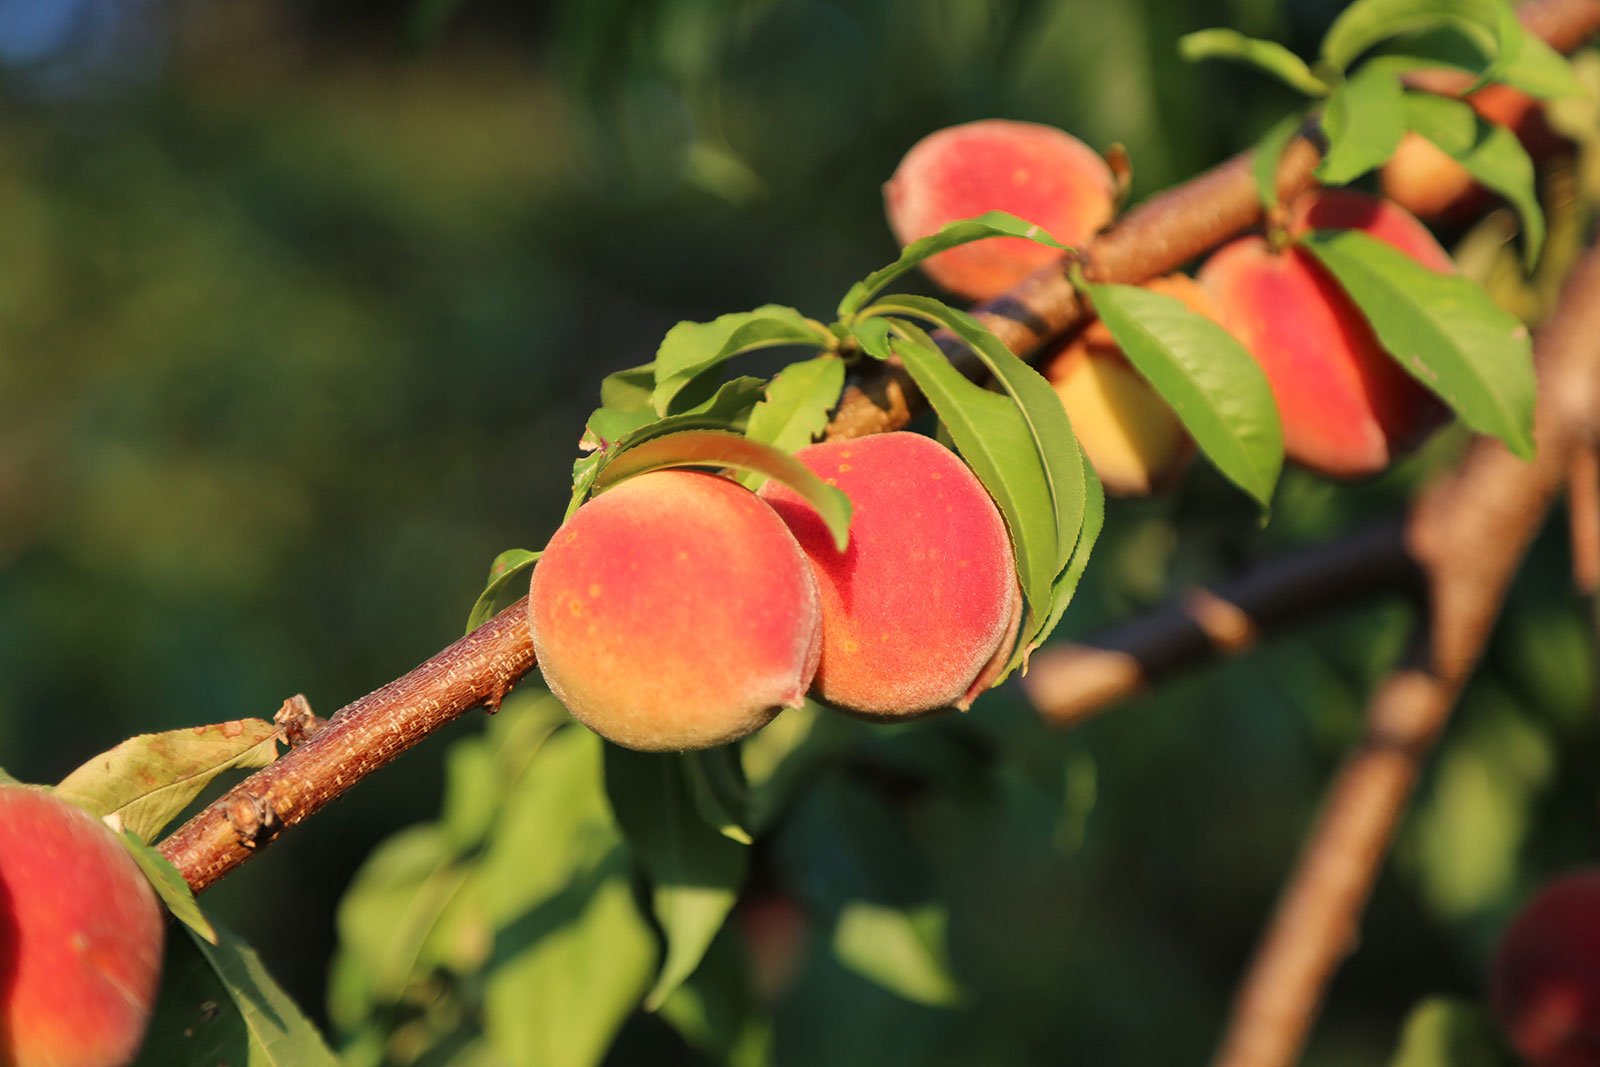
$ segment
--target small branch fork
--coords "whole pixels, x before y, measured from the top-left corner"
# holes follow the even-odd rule
[[[302,743],[219,798],[158,845],[196,893],[204,890],[258,852],[259,847],[302,821],[430,733],[482,704],[492,708],[535,664],[522,600],[397,680],[339,710]],[[1137,282],[1173,270],[1260,221],[1260,207],[1246,154],[1140,204],[1078,254],[1087,276],[1096,281]],[[975,311],[1012,351],[1027,354],[1084,318],[1063,265],[1029,277],[1007,295]],[[1145,656],[1123,629],[1120,646],[1108,640],[1102,651],[1127,655],[1147,668],[1122,689],[1107,685],[1098,697],[1078,697],[1079,715],[1151,678],[1152,663],[1170,669],[1212,651],[1236,651],[1248,642],[1248,634],[1218,643],[1225,595],[1215,604],[1191,605],[1184,618],[1152,623],[1155,634]],[[919,400],[915,388],[897,367],[879,364],[877,378],[860,381],[846,391],[828,436],[852,437],[904,427]],[[1534,0],[1518,10],[1524,24],[1558,49],[1571,50],[1600,27],[1600,0]],[[1274,594],[1270,567],[1239,582],[1245,616],[1279,624],[1310,612],[1317,601]],[[1319,151],[1307,137],[1298,137],[1286,149],[1278,177],[1279,195],[1287,200],[1310,186]],[[1374,544],[1329,546],[1325,565],[1355,582],[1364,581],[1362,559],[1376,561],[1387,552],[1383,535],[1371,534]],[[1283,588],[1319,588],[1332,600],[1345,600],[1351,583],[1319,581],[1313,553],[1282,563]],[[1406,572],[1407,562],[1395,555],[1374,570]],[[1256,600],[1278,608],[1250,615]],[[261,824],[240,828],[253,812]],[[1197,626],[1206,638],[1197,643],[1190,628]]]

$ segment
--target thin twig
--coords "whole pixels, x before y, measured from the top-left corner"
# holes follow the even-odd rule
[[[1556,311],[1535,345],[1541,388],[1536,413],[1537,458],[1523,463],[1492,439],[1476,440],[1462,464],[1420,497],[1407,518],[1406,542],[1425,575],[1428,611],[1407,664],[1385,680],[1369,705],[1364,735],[1335,777],[1319,817],[1237,997],[1231,1024],[1216,1059],[1216,1067],[1287,1067],[1298,1059],[1334,970],[1353,947],[1357,924],[1401,819],[1424,758],[1433,747],[1486,644],[1518,565],[1565,481],[1575,446],[1592,434],[1598,412],[1591,402],[1600,388],[1600,268],[1600,249],[1592,249],[1569,276]]]

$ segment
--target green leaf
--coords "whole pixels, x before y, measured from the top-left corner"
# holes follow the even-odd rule
[[[486,1034],[504,1061],[562,1067],[584,1067],[599,1063],[622,1023],[639,1004],[655,970],[656,940],[634,905],[629,857],[610,812],[602,780],[601,741],[588,730],[568,727],[549,739],[522,780],[504,794],[499,820],[483,854],[477,880],[493,931],[493,951],[484,981]]]
[[[704,822],[728,839],[743,845],[750,845],[754,841],[745,826],[749,797],[748,787],[743,779],[739,745],[723,745],[715,748],[680,753],[696,809]]]
[[[186,937],[169,937],[162,991],[137,1064],[154,1066],[235,1064],[253,1067],[336,1067],[338,1061],[302,1010],[280,989],[261,964],[255,952],[226,929],[217,924],[218,943],[213,946],[189,931]]]
[[[705,824],[697,812],[682,757],[672,753],[642,753],[607,744],[605,758],[606,785],[614,813],[650,883],[654,911],[666,937],[667,949],[661,970],[644,1004],[652,1012],[694,971],[734,905],[748,867],[749,851]]]
[[[651,398],[655,385],[655,363],[651,362],[607,375],[602,381],[600,389],[602,407],[622,412],[651,410]]]
[[[750,312],[723,315],[708,323],[681,322],[669,330],[658,349],[654,363],[655,387],[651,402],[657,414],[666,415],[673,397],[695,377],[735,356],[760,349],[783,345],[808,345],[820,348],[832,345],[833,335],[822,325],[806,318],[793,308],[767,304]]]
[[[21,784],[18,780],[6,772],[4,768],[0,768],[0,784]]]
[[[1180,39],[1178,47],[1180,56],[1190,62],[1211,59],[1223,59],[1248,65],[1277,78],[1290,87],[1313,97],[1327,96],[1331,88],[1325,81],[1315,75],[1304,61],[1282,45],[1272,41],[1251,38],[1229,29],[1208,29],[1188,34]]]
[[[881,361],[888,361],[892,356],[890,322],[881,318],[869,318],[856,321],[849,328],[850,333],[865,354]]]
[[[135,736],[82,764],[55,787],[57,794],[102,818],[115,815],[122,827],[148,842],[193,801],[217,775],[234,768],[258,768],[270,764],[277,757],[278,726],[262,719],[244,719],[218,724]]]
[[[1334,276],[1342,288],[1358,304],[1382,345],[1407,371],[1442,398],[1472,429],[1500,438],[1518,457],[1531,458],[1533,451],[1532,421],[1535,385],[1527,327],[1492,303],[1480,287],[1462,276],[1433,272],[1385,243],[1356,230],[1312,233],[1302,242]]]
[[[1500,64],[1494,74],[1496,81],[1519,89],[1539,99],[1550,100],[1588,95],[1569,61],[1538,37],[1523,30],[1520,34],[1520,45],[1509,59]],[[1411,36],[1392,48],[1386,48],[1373,61],[1389,62],[1397,73],[1448,68],[1481,78],[1488,72],[1494,56],[1474,46],[1471,39],[1447,29],[1430,31]]]
[[[935,1007],[954,1007],[963,1001],[963,992],[951,976],[942,950],[947,917],[942,909],[928,904],[910,912],[859,900],[846,905],[838,917],[832,940],[833,953],[842,965],[881,986],[913,1002]]]
[[[489,620],[496,613],[498,600],[504,589],[535,564],[542,553],[516,548],[501,552],[492,563],[485,587],[476,600],[470,613],[465,632],[470,633]]]
[[[1345,184],[1382,164],[1393,154],[1404,133],[1401,81],[1396,74],[1380,65],[1369,64],[1364,66],[1336,89],[1328,101],[1322,117],[1322,129],[1328,141],[1328,148],[1315,173],[1325,184]]]
[[[1510,7],[1501,0],[1356,0],[1336,18],[1322,42],[1322,60],[1336,71],[1345,71],[1355,59],[1370,48],[1390,38],[1445,27],[1464,35],[1491,63],[1485,75],[1492,75],[1514,61],[1524,36]]]
[[[177,868],[159,852],[130,831],[124,830],[121,835],[125,844],[169,912],[182,923],[209,944],[216,945],[219,941],[216,930],[200,909],[193,893]]]
[[[815,772],[844,754],[851,746],[853,722],[809,698],[802,707],[787,709],[761,730],[745,739],[739,746],[741,767],[748,786],[745,823],[759,834],[773,825]]]
[[[1083,461],[1087,488],[1083,527],[1069,563],[1057,577],[1053,585],[1051,610],[1032,642],[1023,649],[1024,660],[1050,636],[1058,625],[1075,594],[1105,521],[1105,496],[1103,486],[1086,455]]]
[[[847,546],[851,503],[843,493],[825,483],[791,455],[740,435],[717,431],[690,431],[669,434],[629,448],[609,459],[600,469],[593,488],[598,493],[632,476],[655,470],[685,466],[731,468],[757,472],[785,483],[811,504],[826,523],[840,552]]]
[[[745,433],[748,438],[768,444],[782,451],[793,452],[809,444],[826,429],[830,411],[837,405],[844,381],[844,361],[835,356],[825,355],[789,365],[779,372],[767,386],[765,397],[751,412]]]
[[[1505,197],[1519,213],[1524,231],[1524,261],[1530,271],[1542,251],[1546,232],[1543,211],[1540,207],[1534,165],[1514,133],[1502,126],[1483,120],[1466,102],[1432,94],[1412,92],[1403,96],[1406,125],[1456,160],[1482,184]]]
[[[1251,154],[1252,173],[1257,185],[1258,195],[1265,210],[1270,211],[1278,205],[1276,178],[1285,151],[1300,129],[1304,117],[1298,114],[1290,114],[1274,125],[1256,142]]]
[[[852,323],[855,317],[883,288],[927,259],[943,251],[978,240],[999,236],[1019,237],[1062,250],[1068,249],[1035,224],[1005,212],[992,211],[973,218],[948,223],[935,233],[910,243],[895,262],[869,275],[850,289],[840,303],[837,313],[839,319],[846,324]]]
[[[1422,1002],[1412,1010],[1405,1024],[1400,1043],[1389,1067],[1500,1067],[1505,1062],[1493,1051],[1500,1046],[1496,1028],[1482,1006],[1436,996]]]
[[[1197,444],[1217,469],[1264,507],[1268,505],[1283,463],[1283,435],[1269,383],[1256,360],[1223,328],[1172,297],[1133,285],[1090,285],[1085,288],[1096,311],[1131,364],[1171,406]]]

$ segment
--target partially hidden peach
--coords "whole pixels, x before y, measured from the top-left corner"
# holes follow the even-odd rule
[[[1443,406],[1384,351],[1362,313],[1307,250],[1295,247],[1275,252],[1262,237],[1244,237],[1225,245],[1206,262],[1197,277],[1215,300],[1224,324],[1263,367],[1280,411],[1287,457],[1308,468],[1333,477],[1359,477],[1380,471],[1443,416]],[[1291,234],[1313,229],[1358,229],[1401,250],[1428,268],[1442,273],[1454,269],[1448,256],[1420,223],[1399,207],[1348,190],[1314,193],[1291,207]]]
[[[1547,884],[1517,916],[1501,938],[1492,966],[1491,997],[1494,1010],[1512,1045],[1530,1067],[1600,1067],[1600,870],[1590,869],[1566,875]]]
[[[0,1063],[8,1067],[120,1067],[132,1061],[140,1046],[156,999],[162,959],[165,924],[163,912],[148,881],[126,848],[104,824],[83,810],[42,790],[0,785]]]
[[[883,190],[890,227],[903,247],[950,222],[996,210],[1009,212],[1043,228],[1060,243],[1073,246],[1083,243],[1112,219],[1116,196],[1113,176],[1105,161],[1084,143],[1059,129],[1039,124],[993,119],[952,126],[928,135],[910,149]],[[920,264],[929,277],[943,288],[971,300],[991,299],[1060,256],[1060,251],[1022,238],[988,238],[939,253]]]
[[[765,725],[783,707],[801,704],[818,665],[821,632],[817,584],[796,540],[773,510],[740,484],[711,473],[667,469],[635,476],[587,502],[556,533],[532,574],[529,606],[534,652],[547,685],[577,719],[614,743],[639,750],[688,750],[734,741]]]
[[[990,682],[1010,654],[1022,611],[1013,554],[1003,518],[978,479],[955,454],[927,437],[901,432],[811,446],[796,453],[798,460],[850,498],[853,508],[849,548],[839,553],[814,509],[788,487],[769,481],[759,491],[794,532],[814,568],[821,593],[823,641],[815,688],[826,702],[869,718],[890,719],[913,716],[953,705],[965,709]]]
[[[1042,358],[1041,369],[1062,400],[1081,445],[1108,492],[1118,495],[1147,495],[1174,482],[1194,455],[1194,444],[1172,409],[1125,357],[1103,322],[1097,319]],[[1177,274],[1144,283],[1146,288],[1180,300],[1193,311],[1220,322],[1220,315],[1209,295],[1188,276]]]

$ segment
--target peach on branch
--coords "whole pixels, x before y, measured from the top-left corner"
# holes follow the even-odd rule
[[[1173,482],[1194,455],[1194,445],[1174,411],[1127,360],[1104,323],[1097,319],[1046,355],[1040,365],[1063,402],[1080,443],[1108,492],[1119,495],[1146,495]],[[1218,321],[1219,316],[1208,293],[1186,275],[1173,275],[1148,281],[1144,287],[1180,300],[1192,310]]]
[[[1237,239],[1214,253],[1197,276],[1215,300],[1224,324],[1263,367],[1280,411],[1287,457],[1311,469],[1334,477],[1357,477],[1378,472],[1441,417],[1442,405],[1384,351],[1362,313],[1308,251],[1294,246],[1278,251],[1260,236]],[[1344,189],[1311,194],[1292,206],[1290,229],[1295,235],[1313,229],[1358,229],[1395,247],[1429,269],[1444,272],[1454,269],[1448,256],[1417,219],[1396,205]]]
[[[1548,883],[1519,914],[1504,933],[1494,958],[1491,980],[1491,997],[1495,1013],[1512,1044],[1530,1067],[1600,1067],[1600,869],[1572,873]]]
[[[817,667],[821,636],[817,584],[796,540],[775,513],[753,493],[725,477],[694,471],[664,469],[630,478],[585,504],[557,532],[532,573],[529,608],[534,650],[546,683],[577,719],[614,743],[641,750],[687,750],[734,741],[765,725],[783,707],[801,704]]]
[[[1059,129],[1039,124],[993,119],[956,125],[926,136],[909,150],[884,188],[889,225],[903,247],[950,222],[996,210],[1008,212],[1038,225],[1064,245],[1080,245],[1111,220],[1116,199],[1115,180],[1105,161],[1084,143]],[[1059,250],[1021,238],[986,238],[939,253],[920,264],[930,278],[948,291],[973,300],[993,298],[1060,255]]]
[[[771,481],[759,491],[793,531],[815,570],[822,601],[822,654],[815,688],[828,703],[870,718],[889,719],[916,715],[952,705],[966,708],[1008,658],[1022,613],[1013,554],[1003,518],[979,480],[954,453],[922,435],[901,432],[809,446],[795,454],[808,468],[849,497],[853,507],[849,546],[840,553],[818,514],[795,491]]]
[[[0,1063],[8,1067],[120,1067],[134,1060],[155,1003],[161,967],[165,922],[163,912],[148,881],[121,841],[101,822],[87,812],[43,790],[0,785]]]

